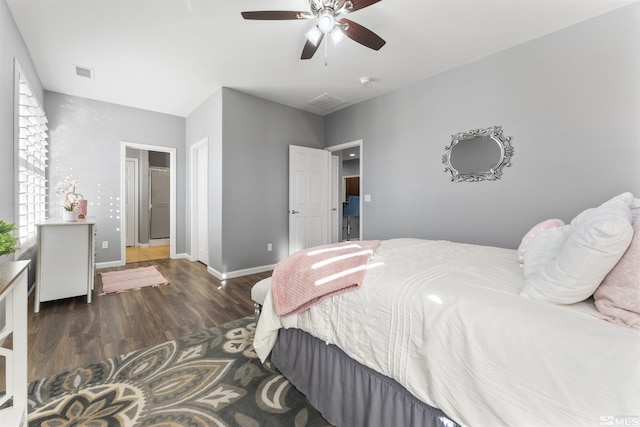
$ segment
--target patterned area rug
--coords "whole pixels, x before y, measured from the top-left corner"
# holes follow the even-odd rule
[[[300,427],[329,425],[296,389],[280,374],[263,366],[254,351],[252,344],[255,323],[252,318],[245,318],[177,339],[33,382],[29,384],[29,425],[46,427],[79,426],[125,427],[140,426],[172,427],[185,426],[196,427],[229,426],[249,427],[270,426],[291,426]]]

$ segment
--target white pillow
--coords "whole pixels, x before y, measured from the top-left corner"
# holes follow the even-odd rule
[[[543,231],[555,227],[560,227],[566,225],[563,221],[559,219],[550,219],[541,222],[537,224],[533,227],[526,233],[522,239],[517,252],[518,261],[520,264],[524,264],[524,259],[528,246],[535,238],[539,234]]]
[[[630,207],[622,200],[614,198],[597,208],[588,209],[579,214],[571,223],[573,230],[558,255],[545,265],[540,265],[537,272],[525,278],[525,286],[521,292],[522,296],[563,304],[572,304],[584,300],[592,295],[604,278],[620,259],[628,247],[633,236]]]
[[[524,254],[524,274],[525,278],[531,277],[539,272],[539,270],[552,261],[561,251],[563,247],[574,230],[569,224],[564,226],[547,229],[540,232],[530,241]]]
[[[630,192],[622,193],[606,202],[603,205],[614,202],[620,201],[626,204],[631,210],[632,217],[632,221],[635,221],[640,215],[640,199],[634,197],[634,195]]]
[[[631,207],[635,205],[635,201],[634,196],[628,192],[619,195],[607,201],[596,208],[587,209],[575,217],[570,224],[575,229],[585,229],[592,225],[594,221],[601,222],[607,222],[608,219],[616,217],[627,219],[630,224],[634,221]]]

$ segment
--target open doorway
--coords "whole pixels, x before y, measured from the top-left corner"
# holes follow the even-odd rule
[[[331,209],[337,209],[338,213],[332,221],[332,236],[338,236],[338,241],[357,240],[362,239],[362,200],[361,196],[363,187],[362,154],[362,139],[326,148],[338,160],[331,164],[338,169],[331,172],[334,177],[331,191],[335,206]]]
[[[121,157],[122,161],[121,198],[125,210],[121,214],[121,264],[166,258],[174,258],[176,254],[175,242],[176,218],[176,199],[175,148],[170,148],[136,143],[122,142]]]
[[[342,226],[340,229],[340,241],[360,240],[359,230],[360,214],[360,192],[359,159],[351,159],[347,161],[343,161],[341,194],[342,214]],[[357,170],[347,171],[348,167],[357,168]],[[358,173],[355,175],[346,175],[350,173]]]

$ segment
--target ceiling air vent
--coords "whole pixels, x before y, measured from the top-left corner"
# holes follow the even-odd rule
[[[330,111],[348,102],[348,100],[341,98],[337,96],[325,93],[307,102],[308,104],[319,108],[326,111]]]
[[[94,75],[94,71],[93,69],[81,66],[75,65],[76,76],[83,77],[93,79]]]

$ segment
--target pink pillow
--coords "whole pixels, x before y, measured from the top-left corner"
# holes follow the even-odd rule
[[[630,245],[621,259],[609,273],[594,293],[596,307],[606,320],[616,323],[626,324],[631,327],[640,328],[640,220],[636,220],[633,224],[634,235]]]
[[[550,219],[539,223],[532,228],[522,239],[517,252],[518,262],[523,265],[524,261],[524,254],[529,243],[542,231],[548,229],[556,227],[561,227],[565,225],[563,221],[559,219]]]

